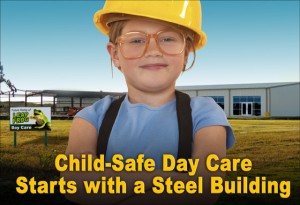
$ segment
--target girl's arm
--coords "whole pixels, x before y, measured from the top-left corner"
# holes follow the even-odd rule
[[[88,171],[80,171],[82,172],[74,171],[70,172],[70,171],[61,172],[61,177],[65,177],[65,181],[75,181],[77,190],[75,194],[66,194],[66,198],[70,200],[79,204],[86,204],[90,205],[95,204],[115,204],[125,200],[134,194],[133,189],[134,181],[141,180],[145,182],[145,188],[148,189],[152,186],[152,177],[159,175],[160,171],[146,172],[115,172],[111,169],[105,167],[104,172]],[[81,118],[74,118],[70,131],[68,145],[66,151],[66,155],[71,154],[79,158],[83,154],[92,154],[95,158],[97,157],[96,150],[98,135],[96,128],[92,124],[85,120]],[[101,178],[105,176],[107,180],[111,177],[119,176],[121,180],[126,182],[126,194],[101,194],[101,188],[98,194],[87,194],[82,181],[102,181]]]
[[[87,194],[82,181],[101,181],[101,177],[105,176],[107,179],[116,175],[113,171],[109,169],[105,169],[105,172],[88,171],[72,172],[69,171],[61,172],[61,177],[64,177],[66,181],[75,181],[77,190],[75,194],[66,194],[66,198],[71,201],[75,202],[79,204],[101,204],[107,204],[116,203],[125,199],[130,196],[130,192],[127,191],[128,194],[116,194],[114,195],[97,193],[99,194]],[[74,118],[70,131],[68,144],[65,155],[71,154],[78,158],[80,158],[82,154],[90,154],[97,158],[96,150],[98,134],[96,128],[92,124],[85,120],[81,118]],[[131,174],[128,174],[127,184],[130,184],[130,179],[134,180],[133,177],[128,176]],[[121,176],[122,180],[125,177]],[[98,191],[101,192],[101,189]],[[119,176],[122,174],[118,174]]]
[[[198,130],[194,139],[194,145],[192,155],[192,159],[200,159],[198,168],[196,173],[194,177],[187,177],[187,174],[177,173],[174,177],[172,175],[173,181],[179,180],[187,182],[188,181],[193,181],[197,182],[198,177],[203,177],[203,194],[197,194],[199,193],[191,194],[154,194],[150,189],[146,194],[140,195],[136,195],[119,204],[125,205],[134,204],[163,204],[161,205],[170,204],[203,204],[205,205],[214,204],[217,200],[219,196],[218,194],[210,194],[210,178],[213,176],[221,176],[224,180],[225,173],[220,171],[212,172],[208,171],[206,167],[206,159],[208,155],[212,154],[216,154],[220,159],[226,157],[226,131],[225,127],[221,126],[210,126]],[[167,173],[163,173],[164,176]]]

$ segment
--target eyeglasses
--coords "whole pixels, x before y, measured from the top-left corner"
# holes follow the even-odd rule
[[[172,55],[177,55],[183,52],[186,44],[186,34],[172,30],[163,30],[153,34],[147,34],[143,32],[129,32],[118,37],[116,43],[119,44],[121,52],[124,58],[131,59],[135,59],[140,58],[145,55],[145,53],[149,45],[151,38],[154,38],[159,49],[163,54]]]

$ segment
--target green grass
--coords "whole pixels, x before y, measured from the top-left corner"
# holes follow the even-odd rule
[[[265,203],[270,204],[299,204],[300,182],[300,120],[231,120],[230,121],[236,136],[236,143],[233,148],[228,151],[228,158],[248,158],[252,161],[253,167],[250,172],[227,172],[227,179],[235,181],[237,176],[249,176],[249,178],[253,178],[255,176],[266,176],[269,181],[291,181],[291,196],[287,199],[283,199],[276,195],[226,195],[222,194],[219,204],[229,204],[228,201],[232,204],[261,204]]]
[[[291,181],[291,196],[286,199],[280,198],[278,194],[266,194],[262,195],[254,194],[238,194],[232,195],[222,194],[217,205],[230,204],[286,204],[290,205],[295,204],[299,204],[300,182],[300,120],[230,120],[236,136],[236,143],[233,148],[228,150],[228,158],[248,158],[252,161],[253,167],[250,172],[244,172],[240,171],[227,173],[226,180],[236,181],[236,176],[248,176],[249,180],[256,176],[266,176],[268,181]],[[0,164],[1,169],[0,186],[1,190],[7,190],[1,193],[1,198],[5,197],[7,204],[25,204],[26,199],[31,204],[42,204],[30,195],[24,196],[22,201],[16,201],[15,195],[11,193],[16,187],[14,180],[19,176],[24,176],[50,180],[57,179],[59,175],[54,166],[54,159],[56,155],[65,151],[68,139],[68,134],[71,123],[69,120],[52,120],[53,131],[48,132],[48,145],[44,146],[44,132],[33,132],[27,131],[21,132],[17,132],[17,146],[14,148],[14,136],[13,132],[9,131],[9,121],[1,120],[0,153],[1,153]],[[60,204],[65,203],[60,196],[48,196],[46,201],[50,204]]]

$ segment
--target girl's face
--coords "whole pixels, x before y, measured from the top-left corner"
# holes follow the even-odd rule
[[[128,58],[123,46],[123,53],[121,53],[120,44],[108,43],[107,48],[110,55],[115,66],[119,68],[122,73],[124,74],[129,91],[133,90],[137,90],[145,92],[157,92],[169,89],[175,89],[175,82],[183,70],[184,66],[187,62],[188,54],[188,50],[185,48],[180,54],[170,55],[163,53],[159,48],[154,38],[150,38],[149,44],[142,57],[136,58]],[[147,34],[155,34],[161,31],[169,30],[168,24],[161,23],[158,21],[130,20],[125,23],[122,31],[122,35],[132,32],[141,32]],[[135,38],[134,39],[134,43],[140,43],[141,41]],[[163,39],[168,43],[170,39]],[[131,44],[133,40],[129,39]],[[173,51],[168,48],[171,52]]]

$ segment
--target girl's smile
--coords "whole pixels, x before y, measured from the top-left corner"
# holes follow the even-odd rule
[[[154,71],[166,68],[168,65],[163,63],[151,63],[153,64],[149,63],[151,64],[146,64],[139,66],[140,68],[148,70],[152,70]]]

